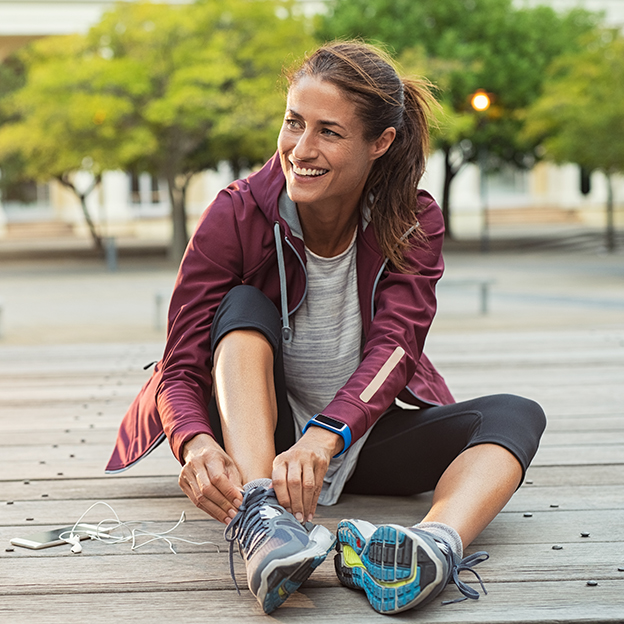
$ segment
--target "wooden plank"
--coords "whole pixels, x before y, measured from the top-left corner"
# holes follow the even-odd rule
[[[12,431],[2,431],[2,438],[0,442],[0,448],[4,451],[6,447],[26,447],[30,446],[42,448],[63,445],[77,446],[81,444],[110,445],[115,438],[117,427],[101,427],[98,421],[98,428],[89,428],[88,423],[84,423],[74,417],[74,421],[67,422],[70,428],[68,432],[63,423],[59,423],[59,427],[54,429],[24,429]],[[110,418],[116,418],[120,421],[121,417],[116,413]],[[76,422],[82,425],[81,429],[75,429]],[[49,418],[47,424],[49,427],[53,418]]]
[[[560,466],[565,465],[593,465],[600,464],[604,465],[620,464],[624,463],[624,444],[614,444],[607,446],[589,446],[578,445],[573,447],[563,446],[559,447],[549,446],[540,447],[533,461],[533,465],[541,466],[554,465]]]
[[[29,480],[26,486],[22,480],[0,482],[0,505],[4,504],[6,500],[14,501],[23,500],[35,501],[43,498],[53,500],[90,499],[95,492],[101,500],[108,500],[130,498],[167,498],[184,496],[177,483],[177,476],[138,476],[130,471],[120,475],[83,479],[55,479]]]
[[[520,493],[518,500],[509,504],[509,508],[501,513],[476,541],[481,544],[557,543],[558,540],[581,541],[580,531],[589,531],[597,541],[624,541],[624,509],[616,504],[608,506],[608,501],[594,507],[591,500],[584,506],[578,503],[580,496],[569,500],[558,497],[555,501],[547,494],[532,499]],[[409,526],[423,518],[430,506],[431,494],[407,498],[343,496],[340,503],[333,507],[318,507],[316,521],[332,528],[343,518],[363,518],[376,524],[389,522]],[[13,530],[17,527],[63,526],[74,523],[98,498],[84,500],[15,500],[12,505],[3,505],[0,525]],[[109,499],[122,521],[154,521],[175,523],[184,510],[189,521],[196,520],[214,524],[220,531],[222,527],[197,508],[186,498],[167,498]],[[110,512],[101,508],[86,517],[92,523],[110,517]],[[551,508],[549,504],[559,504],[560,508]],[[532,517],[524,517],[524,513],[530,513]]]
[[[119,475],[85,479],[74,479],[62,478],[30,480],[28,486],[24,485],[23,479],[0,482],[0,501],[11,500],[39,500],[46,494],[46,498],[59,500],[76,499],[90,499],[95,491],[102,500],[132,498],[167,498],[183,495],[177,484],[177,474],[166,476],[155,476],[151,474],[138,476],[134,468]],[[527,478],[531,483],[525,483],[514,496],[512,502],[520,496],[532,495],[542,498],[549,504],[557,501],[559,497],[555,495],[559,487],[565,488],[561,492],[583,492],[583,500],[591,501],[595,491],[595,497],[610,496],[614,494],[607,486],[624,486],[624,464],[612,466],[606,465],[575,466],[557,467],[531,466],[527,473]],[[394,499],[386,498],[390,507],[394,505]],[[421,495],[417,498],[425,497],[428,501],[428,495]],[[412,499],[406,498],[408,506]],[[593,486],[588,489],[581,486]],[[615,493],[619,497],[618,487]],[[549,495],[552,491],[552,500]]]
[[[69,478],[74,479],[101,477],[112,448],[112,441],[110,445],[95,446],[87,445],[71,445],[54,448],[41,447],[41,453],[37,454],[27,447],[9,448],[0,461],[0,480]],[[539,449],[533,462],[534,466],[619,465],[624,464],[624,444],[600,445],[579,445],[573,446],[554,446],[544,445]],[[132,468],[132,474],[137,476],[148,475],[160,476],[165,475],[178,475],[180,466],[165,444],[160,446],[149,456]]]
[[[58,428],[34,428],[4,431],[0,440],[0,448],[4,449],[20,447],[51,447],[55,445],[77,445],[86,443],[104,446],[114,443],[118,424],[123,416],[120,409],[94,416],[80,414],[77,408],[72,416],[65,414],[65,419],[46,416],[44,424],[50,427],[51,422],[58,424]],[[541,446],[589,444],[596,445],[619,443],[624,443],[624,415],[604,417],[551,418],[541,442]],[[26,419],[20,414],[15,414],[15,418],[19,420],[22,428]],[[94,424],[95,428],[90,428],[88,424]]]
[[[226,590],[234,587],[230,575],[227,543],[219,536],[215,536],[215,545],[196,546],[180,544],[175,546],[184,554],[174,555],[164,542],[147,544],[145,551],[130,552],[130,543],[113,545],[96,542],[83,542],[83,552],[77,557],[72,554],[68,546],[57,546],[31,557],[15,556],[2,558],[3,562],[11,558],[11,578],[0,582],[0,596],[23,594],[87,593],[93,590],[91,583],[97,583],[100,592],[185,590],[194,591],[205,589]],[[485,584],[496,583],[551,581],[624,580],[624,573],[617,571],[623,562],[610,543],[575,544],[558,542],[564,548],[554,551],[551,544],[491,545],[487,549],[491,557],[477,568]],[[331,555],[314,573],[310,580],[311,585],[323,587],[339,587]],[[242,559],[235,552],[234,561],[236,577],[245,585],[245,568]],[[197,533],[195,537],[204,541],[211,538],[207,535],[201,536]],[[473,547],[467,552],[476,552]]]
[[[126,398],[121,399],[108,399],[99,404],[94,402],[60,402],[56,404],[42,404],[38,406],[20,407],[0,405],[0,426],[3,432],[23,432],[27,422],[29,430],[33,432],[50,430],[52,424],[58,432],[66,432],[76,430],[84,431],[88,429],[97,427],[116,431],[131,402]]]
[[[71,508],[76,515],[89,506],[93,493],[97,492],[100,499],[115,505],[133,499],[173,499],[188,504],[187,499],[178,486],[176,476],[166,477],[138,477],[68,480],[29,481],[27,485],[22,481],[0,484],[0,496],[2,501],[10,500],[14,505],[19,505],[21,516],[47,518],[52,501],[71,501]],[[559,484],[548,486],[525,485],[518,490],[504,509],[505,512],[536,511],[553,509],[568,510],[611,509],[624,507],[624,490],[621,483],[609,485],[563,485]],[[431,500],[431,492],[414,497],[400,498],[388,497],[384,499],[390,514],[395,507],[423,514]],[[335,517],[336,512],[354,514],[349,505],[319,509],[320,517]],[[7,513],[4,517],[9,521],[11,516]]]
[[[535,487],[543,486],[612,485],[616,484],[624,485],[624,465],[612,465],[565,466],[530,466],[527,472],[527,477]]]
[[[249,591],[244,588],[239,597],[233,589],[213,591],[203,588],[196,591],[170,591],[135,592],[130,588],[122,593],[82,593],[79,600],[72,594],[13,595],[0,606],[0,614],[14,624],[57,624],[82,624],[86,613],[93,624],[131,621],[136,624],[170,621],[180,621],[190,624],[240,621],[252,624],[267,623],[267,618]],[[421,624],[543,624],[547,622],[582,622],[596,624],[622,624],[621,581],[604,581],[593,587],[588,587],[581,581],[558,581],[554,582],[526,582],[490,584],[487,595],[478,600],[446,605],[439,604],[444,600],[452,600],[459,594],[451,585],[433,602],[420,609],[396,616],[400,620],[417,621]],[[371,608],[362,592],[341,587],[323,588],[310,587],[307,583],[270,617],[275,620],[293,622],[335,622],[356,621],[363,624],[387,622],[389,617],[378,614]],[[94,586],[86,584],[92,592]]]
[[[624,414],[621,413],[607,416],[599,415],[582,415],[574,416],[570,415],[554,417],[549,415],[546,433],[549,437],[553,434],[560,432],[582,432],[591,435],[600,432],[620,432],[624,430]]]
[[[555,430],[548,426],[541,441],[541,447],[560,446],[570,447],[570,452],[575,452],[573,447],[582,446],[589,446],[600,447],[624,443],[624,429],[609,429],[598,431],[595,429],[583,429],[575,431],[568,428],[561,428],[561,430]]]

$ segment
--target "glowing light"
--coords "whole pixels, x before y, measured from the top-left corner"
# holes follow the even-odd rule
[[[474,110],[479,111],[484,111],[488,109],[491,103],[490,98],[486,92],[482,91],[478,91],[472,96],[471,103]]]

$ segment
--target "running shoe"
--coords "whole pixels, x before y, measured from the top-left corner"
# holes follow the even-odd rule
[[[337,575],[341,583],[347,587],[364,590],[371,605],[378,612],[384,614],[396,613],[424,605],[433,600],[446,586],[450,581],[454,582],[464,597],[447,602],[458,602],[467,598],[479,599],[479,592],[459,579],[458,572],[468,569],[475,575],[486,595],[487,593],[479,575],[471,567],[489,558],[486,552],[480,551],[461,560],[454,554],[449,544],[420,529],[390,524],[376,526],[364,520],[342,520],[338,525],[337,535],[338,539],[337,552],[334,562]]]
[[[330,531],[321,525],[301,524],[278,503],[274,490],[259,486],[246,493],[237,514],[225,530],[225,538],[230,544],[230,571],[236,587],[240,594],[234,572],[233,559],[234,543],[238,544],[240,553],[246,564],[248,587],[267,614],[278,608],[310,575],[325,559],[335,544],[336,538]]]

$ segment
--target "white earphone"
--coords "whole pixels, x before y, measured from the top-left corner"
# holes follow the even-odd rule
[[[72,545],[71,552],[75,554],[82,552],[82,546],[80,542],[80,536],[71,533],[69,537],[65,541]]]
[[[163,540],[169,547],[172,553],[176,554],[172,541],[177,541],[198,546],[208,544],[216,546],[217,552],[220,552],[219,546],[211,541],[197,542],[170,534],[187,520],[183,511],[177,523],[171,528],[161,533],[157,533],[130,526],[137,524],[150,524],[138,521],[122,522],[113,508],[107,502],[99,501],[90,506],[76,522],[66,538],[62,533],[61,538],[71,545],[71,554],[82,553],[81,537],[110,544],[116,544],[130,542],[133,551],[157,540]],[[101,520],[94,529],[85,531],[79,526],[84,517],[97,505],[102,505],[108,508],[113,514],[114,518]],[[117,536],[110,533],[114,530],[120,530],[122,534]],[[141,543],[137,543],[140,537],[149,538]]]

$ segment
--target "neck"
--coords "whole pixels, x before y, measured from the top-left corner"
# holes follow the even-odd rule
[[[348,211],[342,210],[321,210],[306,204],[298,205],[298,212],[306,247],[316,254],[322,257],[333,257],[345,252],[352,240],[354,231],[357,226],[360,215],[358,204]]]

